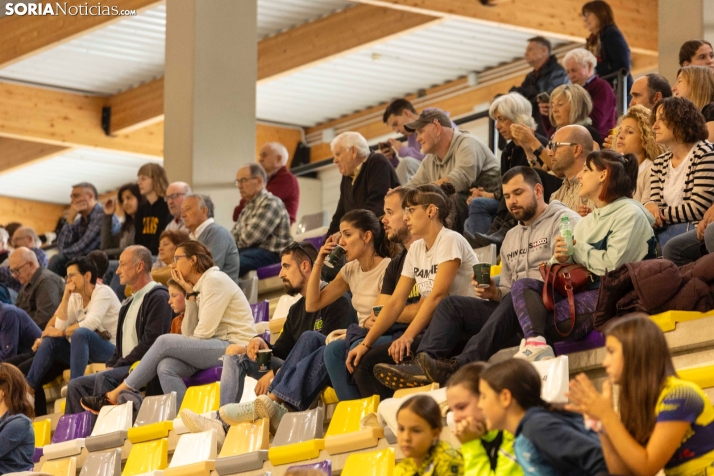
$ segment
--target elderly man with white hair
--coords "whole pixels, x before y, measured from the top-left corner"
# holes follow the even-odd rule
[[[40,241],[34,229],[26,226],[20,226],[12,235],[10,242],[15,249],[22,247],[28,248],[36,255],[37,261],[41,267],[47,267],[48,263],[48,258],[44,250],[40,248]],[[9,266],[9,260],[7,260],[0,265],[0,283],[17,292],[21,290],[22,284],[13,275]]]
[[[267,176],[266,190],[283,201],[290,219],[290,225],[296,221],[297,212],[299,204],[300,192],[297,178],[288,170],[287,166],[289,155],[287,148],[283,145],[277,142],[268,142],[261,148],[258,159],[258,163],[263,167]],[[233,220],[238,222],[238,218],[246,203],[246,199],[241,199],[239,205],[234,209]]]
[[[367,209],[379,216],[383,215],[384,198],[388,190],[400,186],[395,170],[383,154],[371,151],[365,138],[359,133],[350,131],[339,134],[331,143],[331,149],[334,156],[334,162],[343,176],[340,186],[340,197],[329,227],[328,236],[338,232],[340,221],[347,212],[357,209]]]

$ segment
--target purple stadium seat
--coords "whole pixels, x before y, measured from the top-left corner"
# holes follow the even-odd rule
[[[185,385],[188,387],[203,385],[220,381],[222,373],[222,366],[219,366],[211,368],[202,370],[200,370],[190,377],[184,378],[182,379]]]
[[[38,463],[43,455],[43,448],[35,448],[33,458],[33,463]]]
[[[94,415],[88,411],[82,412],[83,413],[64,415],[59,419],[58,424],[51,441],[53,444],[76,439],[88,437],[91,433],[94,421]]]
[[[562,341],[554,344],[554,350],[556,355],[561,355],[574,353],[576,352],[589,350],[605,346],[605,339],[603,334],[596,331],[592,331],[585,338],[575,341]]]
[[[269,300],[264,300],[264,301],[253,304],[250,305],[254,319],[254,323],[265,322],[269,321]]]
[[[256,270],[258,277],[261,280],[271,278],[279,275],[281,267],[281,263],[276,263],[271,265],[262,267]]]
[[[302,465],[291,466],[285,471],[289,473],[295,470],[314,470],[318,471],[322,473],[326,476],[330,476],[332,473],[332,466],[330,460],[325,460],[320,462]]]
[[[312,244],[319,250],[324,244],[326,240],[326,236],[324,236],[326,235],[309,238],[304,239],[303,241],[308,242]]]

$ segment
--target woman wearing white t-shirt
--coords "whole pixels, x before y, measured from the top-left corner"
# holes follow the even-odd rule
[[[395,323],[402,310],[415,283],[422,297],[422,304],[414,319],[401,337],[393,341],[388,353],[396,364],[412,353],[412,345],[415,339],[428,325],[439,302],[447,295],[476,296],[471,283],[473,265],[478,263],[475,253],[463,236],[445,227],[449,214],[449,199],[443,189],[453,193],[453,186],[443,183],[441,187],[427,183],[409,191],[403,200],[404,220],[414,238],[419,238],[409,248],[397,287],[363,341],[349,352],[346,362],[347,369],[352,371],[362,357],[371,347],[380,343],[379,339]]]
[[[662,247],[673,237],[694,229],[714,200],[714,145],[707,141],[708,133],[704,118],[695,105],[687,99],[671,97],[658,102],[652,110],[653,128],[657,142],[670,150],[656,159],[652,168],[651,200],[645,206],[655,218],[655,228],[659,242]]]

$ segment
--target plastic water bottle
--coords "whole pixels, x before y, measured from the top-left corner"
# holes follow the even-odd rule
[[[569,256],[573,256],[573,230],[570,222],[568,216],[563,216],[559,225],[561,237],[564,239],[567,245],[567,250],[566,254]]]

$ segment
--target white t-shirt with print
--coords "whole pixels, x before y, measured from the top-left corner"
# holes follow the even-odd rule
[[[471,281],[473,272],[473,265],[479,263],[476,255],[464,237],[458,233],[444,227],[437,236],[431,249],[427,251],[425,243],[423,239],[416,240],[410,247],[402,271],[402,275],[410,278],[415,279],[419,292],[424,298],[428,297],[434,287],[434,280],[440,263],[457,259],[461,260],[460,267],[449,290],[449,296],[461,296],[476,297]]]
[[[341,268],[340,274],[348,285],[352,293],[352,305],[358,315],[359,324],[361,327],[370,315],[373,307],[381,290],[385,271],[390,262],[390,258],[384,258],[375,268],[367,272],[363,272],[358,261],[356,260],[351,261]]]

